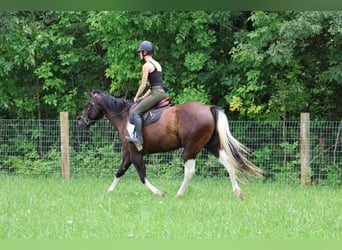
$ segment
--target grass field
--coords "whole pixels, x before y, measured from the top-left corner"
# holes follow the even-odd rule
[[[107,195],[106,191],[112,179],[82,178],[64,182],[58,179],[28,178],[0,176],[0,239],[170,239],[342,239],[342,189],[329,187],[294,187],[273,183],[252,183],[240,186],[247,194],[247,200],[241,201],[232,193],[229,179],[206,179],[194,178],[183,198],[175,198],[174,196],[181,182],[181,179],[173,180],[151,179],[150,181],[161,189],[169,192],[168,197],[159,197],[154,195],[135,178],[122,178],[114,193]]]

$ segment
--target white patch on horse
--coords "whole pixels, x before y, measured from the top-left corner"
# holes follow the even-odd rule
[[[218,159],[220,163],[222,163],[229,174],[229,175],[233,189],[234,192],[238,192],[240,191],[240,187],[238,185],[235,175],[235,170],[231,164],[229,164],[229,159],[225,151],[224,150],[220,150],[219,153],[219,157]]]
[[[160,196],[164,196],[166,193],[162,191],[161,191],[151,184],[147,179],[146,177],[145,180],[145,186],[155,194]]]
[[[136,126],[128,121],[130,120],[127,120],[127,127],[126,125],[129,136],[130,135],[132,135],[133,134],[135,127]]]
[[[196,162],[195,159],[189,159],[191,160],[187,160],[184,165],[184,179],[177,193],[177,195],[178,197],[183,195],[191,179],[195,172],[195,166]]]
[[[113,192],[120,179],[120,178],[115,177],[110,187],[109,187],[107,192],[109,192],[107,193]]]

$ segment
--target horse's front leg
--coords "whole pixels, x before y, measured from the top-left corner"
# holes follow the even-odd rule
[[[167,194],[167,192],[162,191],[157,188],[154,186],[147,180],[146,175],[146,169],[145,164],[143,160],[143,155],[140,153],[139,153],[132,157],[133,164],[134,164],[136,168],[140,179],[143,184],[151,191],[155,194],[161,196],[166,196]]]
[[[131,164],[132,163],[130,159],[129,152],[125,150],[121,165],[120,166],[118,170],[112,183],[108,189],[108,193],[113,192],[120,179],[121,176],[123,176]]]
[[[146,177],[145,178],[143,182],[145,186],[155,194],[161,196],[166,196],[168,193],[164,191],[159,190],[159,189],[154,186],[148,181]]]

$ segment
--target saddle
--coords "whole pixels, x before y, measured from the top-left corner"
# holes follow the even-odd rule
[[[144,126],[147,125],[157,122],[160,118],[163,111],[168,108],[172,106],[171,98],[169,97],[163,99],[149,110],[143,113],[142,116],[143,124]],[[133,123],[132,118],[132,111],[134,108],[138,103],[134,103],[136,104],[133,104],[129,111],[129,120],[132,124]]]

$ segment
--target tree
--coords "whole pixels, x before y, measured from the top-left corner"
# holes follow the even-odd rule
[[[6,117],[40,118],[57,118],[59,111],[66,110],[74,116],[80,104],[77,97],[83,96],[83,83],[96,82],[100,83],[101,73],[94,65],[101,65],[100,58],[94,48],[89,45],[87,38],[87,28],[85,24],[87,16],[80,12],[5,12],[1,15],[0,56],[0,75],[2,84],[0,91],[2,111]]]
[[[233,30],[233,20],[237,19],[239,13],[221,12],[206,12],[202,11],[190,12],[137,12],[118,11],[114,12],[92,12],[88,20],[92,36],[97,38],[97,43],[103,48],[108,66],[105,75],[111,79],[111,92],[129,98],[133,97],[140,79],[140,65],[134,53],[139,43],[143,40],[151,40],[156,46],[156,56],[161,62],[164,68],[164,78],[170,89],[170,94],[176,103],[197,99],[203,102],[220,102],[222,93],[221,82],[225,82],[226,78],[222,72],[226,72],[225,65],[228,61],[228,53],[233,44],[232,36]]]
[[[300,112],[310,112],[315,119],[339,119],[342,114],[342,100],[339,95],[342,89],[341,40],[342,12],[273,12],[183,11],[89,11],[85,12],[59,11],[18,11],[16,12],[0,12],[0,118],[22,118],[53,119],[58,118],[58,111],[67,111],[75,118],[83,108],[86,92],[91,89],[100,89],[127,99],[132,99],[139,84],[141,65],[135,51],[141,40],[151,40],[156,46],[156,58],[162,63],[165,81],[175,104],[187,101],[199,101],[223,107],[232,119],[252,119],[279,120],[298,119]]]
[[[341,91],[341,69],[341,52],[341,24],[341,12],[254,12],[249,18],[253,25],[253,30],[249,32],[240,32],[236,45],[231,51],[233,63],[236,67],[235,74],[240,75],[232,92],[225,97],[231,104],[231,111],[239,111],[241,115],[256,119],[297,119],[300,112],[309,112],[320,118],[332,119],[336,115],[329,111],[333,110],[342,116],[341,99],[335,94]],[[327,111],[322,113],[322,108]]]

